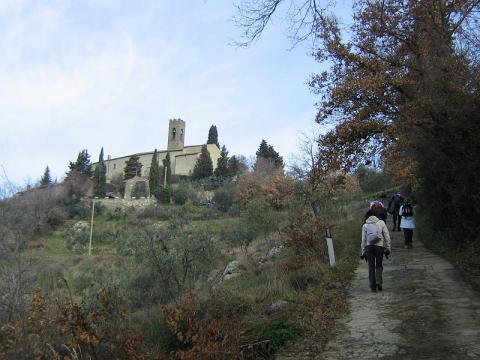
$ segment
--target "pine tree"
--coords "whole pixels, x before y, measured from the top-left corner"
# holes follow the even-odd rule
[[[85,149],[81,151],[80,151],[77,158],[76,162],[71,162],[69,163],[69,167],[70,171],[67,173],[67,177],[73,171],[80,174],[86,175],[87,177],[91,177],[92,175],[91,165],[90,160],[90,155],[89,155],[87,150]]]
[[[141,176],[142,169],[143,165],[139,160],[139,156],[135,155],[132,155],[126,163],[126,165],[124,169],[124,180],[127,180],[132,178],[136,176]]]
[[[171,182],[171,160],[170,155],[168,152],[164,160],[163,161],[163,170],[162,175],[163,173],[162,181],[165,181],[165,170],[166,172],[166,185],[169,186],[170,186]]]
[[[207,144],[216,144],[219,149],[220,147],[218,140],[218,134],[217,127],[214,125],[212,125],[209,130]]]
[[[40,185],[42,186],[46,186],[52,184],[52,178],[51,180],[50,170],[48,166],[47,164],[47,166],[42,177],[40,181]]]
[[[205,178],[210,177],[213,173],[213,164],[209,153],[205,144],[201,150],[201,152],[193,171],[192,179],[196,180]]]
[[[232,177],[237,175],[241,172],[241,168],[240,163],[235,155],[228,159],[228,176]]]
[[[221,154],[217,161],[217,166],[214,173],[216,177],[221,178],[225,178],[229,176],[228,162],[229,160],[228,156],[228,152],[224,144],[221,149]]]
[[[101,150],[98,163],[94,171],[93,181],[94,185],[94,192],[95,196],[102,198],[106,196],[106,166],[104,162],[104,151],[102,146]]]
[[[279,168],[283,168],[284,164],[283,162],[283,158],[279,155],[279,153],[274,150],[273,146],[268,144],[265,140],[262,139],[262,141],[256,153],[257,159],[255,166],[256,169],[260,158],[264,159],[271,163],[276,167]]]
[[[153,154],[151,163],[149,175],[149,187],[150,195],[154,195],[155,194],[159,191],[160,185],[160,169],[158,160],[158,156],[157,149],[155,149],[154,154]]]

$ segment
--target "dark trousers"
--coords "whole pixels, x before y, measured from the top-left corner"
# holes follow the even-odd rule
[[[404,237],[405,245],[410,246],[412,245],[413,233],[413,229],[411,229],[403,228],[404,233]]]
[[[395,211],[392,215],[393,217],[393,230],[398,229],[396,230],[400,231],[400,227],[401,217],[398,213],[398,211],[396,208]]]
[[[376,284],[382,285],[383,280],[382,275],[383,271],[383,267],[382,262],[383,258],[384,248],[380,246],[372,245],[368,245],[366,248],[366,253],[369,269],[369,285],[371,289],[376,289]]]

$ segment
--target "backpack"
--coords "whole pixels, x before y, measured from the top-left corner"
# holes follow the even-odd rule
[[[376,224],[378,223],[368,223],[366,227],[366,235],[367,245],[372,245],[379,242],[382,238],[381,228]]]
[[[395,196],[394,194],[393,200],[393,204],[394,204],[399,207],[401,205],[402,201],[402,199],[400,195],[396,194]]]
[[[411,204],[406,203],[406,204],[403,205],[402,210],[401,216],[406,217],[412,217],[414,215],[413,212],[413,208]]]

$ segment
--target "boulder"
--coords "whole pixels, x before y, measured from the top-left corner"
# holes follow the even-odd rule
[[[240,274],[240,265],[238,261],[239,260],[234,260],[227,264],[223,273],[223,280],[227,280],[237,276]]]

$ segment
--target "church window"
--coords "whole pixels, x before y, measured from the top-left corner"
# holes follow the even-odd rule
[[[172,133],[172,140],[175,140],[176,134],[176,128],[173,128]]]
[[[116,167],[116,164],[113,164],[113,168],[115,171]]]
[[[180,129],[180,140],[183,140],[184,130],[182,129]]]

